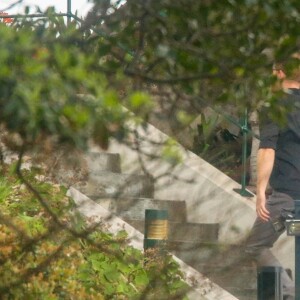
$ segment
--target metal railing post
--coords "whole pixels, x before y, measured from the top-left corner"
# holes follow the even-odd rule
[[[247,164],[247,148],[248,130],[249,132],[248,123],[248,112],[246,107],[245,111],[242,124],[240,127],[242,131],[243,138],[242,149],[242,168],[241,185],[241,189],[234,189],[234,190],[242,195],[242,196],[253,197],[253,194],[247,191],[246,188],[246,184]]]
[[[72,13],[71,8],[71,0],[67,0],[67,24],[68,26],[71,22]]]
[[[248,124],[247,115],[248,117],[247,109],[245,109],[244,120],[242,127],[243,137],[242,157],[242,163],[243,169],[242,169],[241,188],[241,192],[243,195],[246,191],[246,182],[247,164],[247,146],[248,128]]]

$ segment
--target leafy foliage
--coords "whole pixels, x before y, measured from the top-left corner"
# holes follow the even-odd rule
[[[61,28],[61,20],[52,18],[48,21],[40,21],[34,28],[31,22],[26,22],[10,27],[0,24],[0,32],[3,38],[3,42],[0,51],[0,62],[3,67],[0,72],[0,116],[1,122],[7,131],[18,133],[21,139],[21,144],[34,144],[39,139],[51,136],[56,137],[59,142],[67,142],[82,148],[86,145],[88,138],[93,136],[95,141],[103,147],[107,147],[107,140],[111,133],[108,128],[110,124],[118,124],[117,129],[122,128],[127,114],[122,110],[116,93],[109,88],[105,77],[96,71],[98,57],[93,53],[86,54],[80,45],[82,37],[78,37],[78,32],[74,32],[74,28]],[[93,96],[83,96],[88,94]]]
[[[194,138],[193,151],[208,162],[210,163],[235,180],[240,182],[241,174],[241,170],[242,156],[243,138],[241,130],[237,127],[238,130],[236,135],[227,130],[228,124],[219,114],[215,113],[209,116],[201,113],[201,124],[197,126],[197,133]],[[247,147],[249,150],[249,141],[247,141]],[[248,157],[250,153],[247,152]]]
[[[146,120],[154,106],[145,92],[161,94],[168,92],[172,97],[171,109],[182,98],[184,103],[175,115],[179,122],[186,122],[189,114],[198,114],[204,105],[229,102],[244,110],[244,106],[256,107],[266,103],[277,110],[272,114],[276,117],[284,116],[284,108],[277,105],[276,98],[269,88],[275,81],[269,74],[274,60],[286,62],[299,47],[300,12],[298,0],[186,1],[180,0],[144,1],[128,0],[120,7],[120,1],[95,1],[94,9],[82,23],[74,21],[68,26],[49,9],[46,13],[49,18],[33,20],[25,19],[10,26],[0,23],[0,121],[1,129],[12,135],[6,145],[21,152],[51,138],[56,144],[65,143],[84,149],[91,138],[104,149],[108,147],[110,136],[123,139],[127,132],[126,121],[133,116],[121,106],[126,106]],[[0,293],[8,298],[77,299],[96,299],[112,297],[114,288],[119,298],[141,295],[150,288],[152,297],[163,299],[161,295],[169,295],[181,288],[180,277],[173,262],[167,260],[165,272],[155,281],[158,266],[143,268],[142,255],[127,247],[120,237],[113,237],[104,233],[84,232],[84,222],[73,221],[73,216],[70,212],[71,204],[60,187],[38,182],[30,172],[26,174],[26,185],[21,172],[18,179],[11,173],[4,172],[0,181],[1,230],[0,239]],[[172,163],[180,160],[171,139],[164,149],[166,157]],[[287,67],[288,73],[299,65],[299,60],[289,60]],[[272,58],[264,51],[266,47],[274,53]],[[173,115],[163,112],[169,118]]]
[[[60,223],[56,222],[30,190],[20,183],[18,178],[7,170],[1,177],[0,195],[1,201],[0,229],[0,292],[3,299],[140,299],[142,294],[145,299],[168,299],[176,294],[182,300],[187,289],[186,285],[176,263],[169,257],[158,262],[153,261],[145,266],[145,255],[140,251],[128,246],[126,232],[120,232],[114,236],[106,232],[101,226],[94,230],[88,230],[87,225],[79,216],[73,213],[73,205],[69,198],[65,196],[66,188],[38,180],[40,171],[23,171],[29,184],[38,190],[49,206],[56,214]]]
[[[206,105],[231,103],[241,110],[255,108],[268,103],[274,110],[273,116],[282,118],[283,112],[269,88],[274,82],[270,70],[274,60],[286,62],[288,72],[300,65],[298,59],[289,59],[299,48],[300,11],[297,1],[262,0],[224,1],[139,1],[129,0],[123,3],[119,1],[94,1],[94,8],[82,22],[73,20],[67,27],[62,18],[55,17],[51,8],[46,11],[47,18],[18,20],[11,27],[1,23],[0,32],[2,39],[0,50],[0,117],[2,126],[10,132],[18,133],[21,139],[17,146],[39,143],[51,135],[60,143],[65,142],[84,148],[90,138],[103,148],[107,148],[111,135],[122,140],[128,131],[126,120],[131,116],[121,108],[123,104],[147,121],[155,106],[145,92],[152,94],[156,91],[159,97],[166,92],[176,96],[178,110],[174,116],[169,115],[173,111],[162,111],[163,115],[175,118],[178,125],[186,122],[184,115],[198,115]]]
[[[264,88],[272,84],[271,67],[274,61],[289,61],[287,69],[291,70],[295,66],[299,65],[299,61],[291,59],[291,55],[299,50],[299,7],[296,1],[262,1],[258,0],[250,1],[173,1],[169,0],[157,1],[134,1],[128,0],[122,7],[117,9],[110,1],[98,2],[94,9],[94,14],[89,15],[89,21],[109,37],[98,44],[99,52],[104,53],[104,48],[109,54],[106,61],[107,67],[113,63],[123,69],[126,75],[131,76],[140,84],[145,83],[168,86],[179,87],[184,93],[192,95],[205,103],[228,102],[235,103],[242,107],[246,105],[255,106],[266,97]],[[105,18],[105,25],[98,20],[95,15]]]
[[[300,13],[297,1],[263,0],[189,1],[142,1],[128,0],[120,7],[109,1],[95,1],[96,5],[85,21],[85,25],[93,25],[101,36],[97,40],[97,50],[100,55],[106,54],[102,59],[104,69],[108,74],[110,70],[121,75],[137,89],[143,89],[154,95],[159,107],[153,114],[158,115],[153,124],[158,125],[162,120],[166,122],[159,129],[172,127],[167,133],[177,139],[181,138],[180,132],[186,121],[181,117],[185,112],[195,119],[208,106],[219,106],[226,115],[228,104],[236,108],[237,119],[244,114],[245,108],[250,112],[265,106],[270,107],[269,114],[275,119],[284,122],[286,108],[279,104],[282,95],[269,88],[275,84],[275,78],[271,76],[273,63],[279,61],[285,63],[287,72],[291,74],[299,67],[299,59],[291,56],[299,50],[300,42],[299,37]],[[217,167],[218,162],[226,160],[228,151],[219,143],[220,153],[212,153],[210,160]],[[208,145],[204,143],[198,153],[206,152]],[[189,145],[184,136],[181,141]],[[113,78],[112,83],[117,84]]]

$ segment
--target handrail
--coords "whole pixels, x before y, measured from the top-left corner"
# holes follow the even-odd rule
[[[251,130],[248,126],[248,112],[247,108],[245,109],[242,124],[238,121],[232,118],[231,116],[224,114],[224,112],[216,108],[215,111],[222,115],[227,120],[241,129],[243,137],[242,150],[242,168],[241,185],[241,189],[235,189],[233,190],[237,192],[243,196],[248,197],[253,197],[253,193],[250,193],[246,188],[246,183],[247,163],[247,141],[249,132],[254,138],[260,139],[260,137]]]
[[[13,19],[22,18],[45,18],[49,17],[48,15],[44,14],[28,14],[24,15],[20,14],[9,14],[7,15],[0,15],[0,19],[13,18]],[[55,13],[52,15],[56,16],[60,16],[67,17],[68,15],[68,13]]]
[[[7,19],[11,18],[15,19],[20,18],[45,18],[49,17],[48,15],[41,13],[37,14],[9,14],[1,15],[0,13],[0,19]],[[67,23],[70,24],[72,18],[78,21],[82,21],[82,20],[72,13],[72,0],[67,0],[67,12],[65,13],[53,13],[53,16],[62,17],[67,17]]]

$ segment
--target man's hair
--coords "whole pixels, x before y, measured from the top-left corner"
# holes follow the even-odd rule
[[[291,73],[287,75],[290,80],[294,80],[300,82],[300,70],[299,65],[297,68],[293,69]],[[281,70],[286,73],[286,65],[288,64],[281,62],[274,62],[272,68],[272,69],[277,71]],[[297,57],[296,57],[292,56],[297,59],[299,58]]]
[[[277,71],[282,70],[284,71],[284,64],[280,62],[277,62],[273,63],[272,69]]]

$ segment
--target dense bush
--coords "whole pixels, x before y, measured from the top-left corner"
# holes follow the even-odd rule
[[[164,260],[155,260],[156,255],[148,256],[147,263],[144,254],[140,251],[128,246],[125,231],[114,235],[105,231],[105,224],[100,224],[96,228],[90,229],[82,218],[74,212],[72,200],[66,197],[66,188],[46,182],[39,170],[22,170],[22,176],[26,177],[25,183],[14,175],[15,164],[9,169],[3,166],[0,181],[0,293],[3,299],[174,299],[183,299],[186,289],[186,285],[176,263],[167,255]],[[55,213],[56,219],[52,218],[51,213]],[[31,191],[38,191],[38,197]]]

